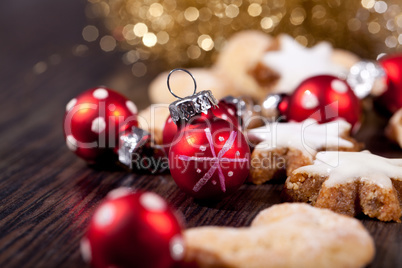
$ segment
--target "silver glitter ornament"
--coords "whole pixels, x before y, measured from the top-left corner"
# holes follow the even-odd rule
[[[201,113],[207,113],[207,111],[213,107],[217,106],[218,102],[215,98],[210,90],[206,90],[196,93],[197,88],[197,84],[195,79],[193,75],[189,71],[185,69],[178,68],[171,70],[167,78],[167,86],[170,93],[175,97],[179,99],[169,105],[169,110],[172,120],[177,124],[178,120],[183,120],[188,121],[194,116]],[[194,83],[194,90],[192,95],[185,97],[181,97],[175,94],[172,90],[170,86],[170,78],[173,73],[179,71],[187,73],[192,79]]]
[[[364,60],[356,63],[351,68],[346,80],[353,90],[357,97],[361,99],[371,94],[372,95],[377,96],[383,93],[386,87],[386,75],[384,70],[379,63],[371,61]]]

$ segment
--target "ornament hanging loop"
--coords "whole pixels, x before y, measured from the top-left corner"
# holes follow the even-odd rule
[[[170,83],[170,77],[172,74],[173,73],[177,71],[181,71],[185,72],[189,75],[190,75],[193,80],[194,84],[194,91],[192,95],[194,95],[196,92],[197,86],[196,81],[193,75],[188,70],[180,68],[176,68],[176,69],[171,70],[169,74],[168,73],[167,82],[167,86],[170,93],[175,97],[181,100],[184,98],[178,96],[171,90]]]

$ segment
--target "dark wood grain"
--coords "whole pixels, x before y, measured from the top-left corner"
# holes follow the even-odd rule
[[[86,43],[82,40],[81,31],[86,24],[84,12],[86,1],[53,1],[49,0],[27,1],[2,0],[0,4],[0,188],[0,267],[86,267],[79,254],[79,243],[94,209],[109,191],[120,186],[129,186],[158,193],[184,214],[188,227],[207,225],[247,226],[260,210],[280,202],[281,184],[268,184],[260,186],[245,185],[237,192],[226,199],[215,204],[201,204],[188,197],[179,190],[169,175],[151,176],[130,173],[118,167],[90,167],[66,149],[62,131],[62,121],[66,102],[85,89],[101,84],[115,88],[136,102],[141,109],[149,103],[145,93],[148,82],[163,68],[156,63],[149,63],[147,76],[140,79],[131,75],[129,66],[125,66],[120,60],[122,52],[106,53],[101,51],[97,43]],[[377,251],[376,257],[370,267],[397,267],[402,265],[402,224],[380,222],[362,217],[363,223],[374,237]],[[368,149],[385,156],[402,157],[402,151],[385,138],[382,131],[387,121],[372,109],[368,109],[363,127],[356,137],[366,143]],[[88,50],[83,56],[75,56],[72,50],[78,44],[88,45]],[[35,74],[32,67],[39,62],[46,62],[47,70],[41,74]],[[53,54],[60,58],[60,64],[52,64],[50,59]]]

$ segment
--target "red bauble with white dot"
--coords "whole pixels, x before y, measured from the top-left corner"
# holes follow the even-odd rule
[[[129,188],[119,188],[109,193],[105,199],[96,210],[91,220],[86,234],[81,241],[81,253],[85,261],[89,262],[93,268],[106,268],[113,267],[117,268],[130,267],[168,268],[174,267],[182,260],[184,253],[184,246],[180,224],[174,213],[160,196],[150,192],[139,192],[133,193]]]
[[[78,156],[91,163],[103,161],[115,156],[114,150],[118,145],[119,133],[128,129],[132,126],[137,126],[137,109],[135,104],[120,94],[110,89],[101,87],[87,90],[69,102],[66,107],[66,112],[64,120],[64,131],[68,148],[74,152]]]
[[[385,72],[386,76],[386,80],[387,88],[385,92],[379,97],[379,101],[385,109],[386,108],[389,112],[394,113],[402,107],[402,55],[392,56],[386,57],[380,60],[380,63]]]
[[[235,126],[236,128],[241,129],[240,119],[237,115],[237,109],[236,105],[228,103],[222,99],[218,104],[218,107],[212,108],[212,111],[215,116],[229,122]],[[177,126],[170,116],[166,120],[163,130],[162,137],[163,144],[166,152],[168,154],[171,145],[177,132]]]
[[[358,125],[360,118],[360,114],[361,110],[360,105],[360,101],[356,96],[346,81],[330,75],[318,75],[305,80],[301,83],[289,98],[285,98],[286,105],[281,105],[286,108],[279,109],[286,117],[287,122],[293,120],[299,122],[311,117],[321,123],[329,122],[338,118],[343,118],[353,126]]]
[[[188,123],[183,124],[178,120],[178,129],[169,153],[169,167],[173,178],[179,187],[188,194],[197,199],[219,199],[223,198],[237,190],[244,182],[247,177],[249,172],[250,150],[246,140],[241,131],[229,122],[217,117],[212,113],[213,109],[209,110],[190,119]]]

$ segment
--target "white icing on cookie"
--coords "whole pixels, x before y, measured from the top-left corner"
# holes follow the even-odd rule
[[[333,187],[337,185],[355,181],[358,180],[372,182],[381,187],[386,188],[391,188],[392,186],[391,178],[401,181],[402,179],[402,159],[389,159],[372,154],[368,151],[360,152],[349,152],[328,151],[324,152],[320,152],[316,155],[316,159],[312,165],[301,167],[295,170],[293,174],[307,173],[311,175],[328,176],[328,178],[324,183],[326,187]]]
[[[275,87],[276,92],[290,93],[294,91],[297,86],[304,80],[310,77],[323,74],[338,76],[347,73],[347,70],[343,67],[334,63],[331,59],[333,49],[329,43],[320,43],[311,48],[307,48],[301,45],[291,37],[287,35],[283,35],[279,37],[280,45],[280,49],[266,52],[262,60],[263,64],[272,69],[280,75],[280,79]]]
[[[315,155],[318,149],[325,148],[345,147],[350,148],[354,147],[353,143],[339,136],[349,132],[352,125],[341,119],[319,125],[314,119],[308,119],[302,122],[293,122],[281,123],[277,122],[269,124],[265,126],[249,130],[247,133],[249,139],[262,141],[254,148],[257,150],[269,150],[275,148],[293,148],[301,150],[306,156],[311,157]]]

